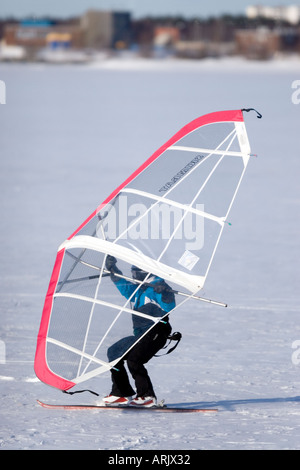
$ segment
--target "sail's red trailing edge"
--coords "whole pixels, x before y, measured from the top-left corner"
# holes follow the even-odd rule
[[[46,361],[46,340],[53,300],[53,295],[55,291],[58,280],[64,254],[64,249],[58,252],[52,274],[45,300],[42,316],[40,327],[37,340],[37,344],[34,367],[37,377],[43,382],[61,390],[67,390],[73,387],[75,384],[60,377],[53,373],[49,368]]]

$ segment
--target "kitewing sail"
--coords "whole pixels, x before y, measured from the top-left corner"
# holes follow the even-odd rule
[[[241,110],[212,113],[198,118],[185,126],[160,148],[100,205],[80,227],[59,247],[44,306],[37,343],[35,362],[35,371],[40,380],[61,390],[67,390],[77,384],[111,369],[139,339],[132,336],[132,318],[137,316],[151,320],[151,327],[164,319],[134,311],[132,307],[133,293],[130,298],[124,299],[117,290],[106,269],[106,259],[109,254],[117,259],[117,265],[125,277],[131,279],[130,266],[134,265],[165,280],[173,289],[180,289],[190,297],[203,288],[208,273],[230,210],[247,166],[250,155],[250,147]],[[128,338],[113,356],[108,357],[108,352],[122,338]],[[136,284],[135,293],[142,285]],[[181,304],[177,297],[177,308]]]

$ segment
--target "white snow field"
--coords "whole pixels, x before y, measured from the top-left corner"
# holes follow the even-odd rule
[[[1,191],[0,366],[1,401],[0,406],[0,445],[3,450],[45,450],[76,449],[121,451],[160,450],[300,450],[300,294],[299,250],[300,246],[300,60],[296,58],[266,62],[246,62],[241,59],[207,60],[196,62],[171,60],[142,60],[128,58],[107,60],[93,65],[0,64],[0,79],[6,84],[6,104],[0,104]],[[69,396],[40,382],[35,376],[33,366],[37,336],[44,300],[58,247],[118,185],[161,145],[183,126],[198,116],[214,111],[255,107],[264,117],[258,120],[255,113],[244,113],[253,155],[230,216],[231,225],[226,228],[204,289],[201,295],[228,303],[228,309],[191,300],[171,318],[174,331],[181,331],[183,338],[178,348],[170,355],[152,359],[148,366],[158,397],[169,403],[220,409],[216,414],[180,414],[47,410],[37,405],[36,398],[53,403],[94,403],[95,397],[88,393]],[[82,385],[104,396],[110,391],[110,377],[109,372]]]

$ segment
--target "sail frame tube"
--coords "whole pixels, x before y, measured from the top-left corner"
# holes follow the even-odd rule
[[[67,240],[61,245],[61,249],[67,249],[80,248],[92,250],[111,255],[128,263],[142,268],[147,272],[152,273],[170,282],[174,282],[179,285],[194,293],[198,291],[203,287],[204,277],[188,274],[164,264],[151,258],[140,252],[137,252],[131,249],[114,243],[109,241],[85,235],[76,235],[71,240]]]

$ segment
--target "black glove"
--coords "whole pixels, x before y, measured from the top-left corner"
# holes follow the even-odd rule
[[[117,259],[114,257],[110,255],[107,255],[106,262],[106,269],[109,271],[111,271],[115,266],[117,262]]]
[[[161,293],[168,291],[169,289],[167,285],[162,283],[158,283],[160,284],[155,284],[153,287],[154,291],[159,294],[163,294]]]
[[[122,272],[116,267],[117,260],[116,258],[110,255],[107,255],[106,262],[106,268],[111,274],[111,279],[113,282],[117,282],[120,278],[121,277],[114,275],[117,274],[122,275]]]
[[[158,294],[162,294],[162,301],[166,303],[170,303],[174,301],[175,298],[172,290],[165,282],[161,282],[154,285],[153,286],[154,291]]]

